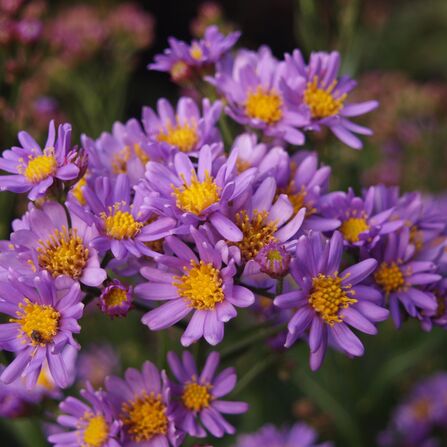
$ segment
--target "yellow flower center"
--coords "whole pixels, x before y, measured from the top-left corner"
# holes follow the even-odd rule
[[[54,174],[57,169],[57,162],[55,157],[53,148],[49,148],[45,150],[43,155],[39,155],[35,157],[29,159],[25,168],[22,164],[17,171],[22,174],[23,174],[28,181],[34,184],[39,182]]]
[[[86,200],[84,196],[83,189],[87,184],[87,181],[86,176],[83,176],[73,187],[71,191],[73,195],[76,199],[81,205],[85,205],[86,204]]]
[[[60,319],[60,313],[50,305],[46,305],[33,303],[26,297],[23,302],[19,304],[20,310],[16,312],[17,318],[15,319],[10,318],[10,322],[20,324],[22,333],[27,336],[32,345],[37,346],[37,345],[44,346],[52,341],[58,331]]]
[[[102,415],[94,415],[87,413],[84,419],[87,423],[87,425],[83,431],[83,443],[80,447],[100,447],[104,444],[108,437],[109,433],[109,428],[107,423],[105,419]]]
[[[385,292],[387,294],[401,290],[405,285],[405,281],[403,273],[399,266],[394,262],[391,263],[383,262],[379,267],[375,273],[374,278],[376,282]]]
[[[37,385],[42,387],[46,389],[47,390],[51,391],[56,388],[55,387],[49,376],[48,367],[44,366],[39,374],[37,381]]]
[[[431,401],[426,398],[421,398],[415,402],[411,405],[411,411],[416,419],[417,420],[423,422],[421,421],[426,421],[430,415],[431,409]]]
[[[114,174],[118,174],[127,173],[127,164],[130,159],[134,155],[138,158],[143,165],[144,165],[149,161],[149,157],[138,142],[131,146],[127,145],[113,156],[112,165],[112,170]]]
[[[283,117],[282,106],[283,104],[281,96],[273,90],[267,90],[259,86],[258,85],[257,89],[248,93],[245,105],[245,113],[251,118],[260,120],[271,125],[277,123]]]
[[[187,63],[183,61],[178,61],[171,66],[170,72],[172,79],[177,82],[180,82],[188,78],[189,74],[189,67]]]
[[[122,414],[121,418],[124,425],[132,440],[136,442],[140,442],[147,441],[158,435],[166,435],[168,428],[168,419],[166,414],[167,409],[161,399],[161,396],[157,396],[152,393],[150,394],[144,393],[132,401],[123,403],[122,408]]]
[[[212,399],[212,396],[209,390],[210,390],[211,386],[198,384],[198,383],[194,381],[188,383],[184,385],[183,393],[181,398],[184,405],[188,410],[198,412],[205,408],[209,407]]]
[[[319,81],[317,76],[315,76],[312,82],[309,82],[304,93],[304,101],[310,109],[312,118],[317,119],[326,118],[338,114],[343,107],[343,104],[347,96],[345,93],[338,98],[333,97],[333,92],[337,85],[337,81],[334,80],[332,84],[326,88],[319,87]]]
[[[424,243],[424,237],[422,231],[421,232],[417,226],[418,225],[411,225],[410,223],[410,241],[415,247],[418,251],[423,247]]]
[[[211,310],[215,308],[217,304],[224,300],[224,293],[222,287],[222,280],[219,271],[210,263],[205,263],[201,261],[198,263],[192,260],[191,267],[184,267],[184,275],[174,277],[174,284],[177,288],[179,295],[184,298],[190,306],[197,310]]]
[[[78,235],[76,229],[67,229],[64,225],[61,230],[55,229],[53,233],[47,241],[39,241],[39,246],[37,249],[39,266],[48,271],[54,277],[61,275],[66,275],[77,280],[82,274],[85,266],[88,260],[89,252],[88,248],[84,246],[82,240]]]
[[[177,207],[184,211],[192,213],[199,216],[206,208],[219,201],[220,197],[220,189],[216,184],[208,172],[205,172],[205,180],[202,182],[199,181],[195,172],[193,170],[191,181],[188,185],[185,179],[183,179],[184,186],[177,188],[173,186]]]
[[[311,201],[307,199],[308,192],[303,184],[298,192],[296,189],[295,182],[292,180],[287,187],[280,190],[279,192],[286,194],[294,209],[294,213],[298,213],[302,208],[306,208],[306,218],[316,213],[316,208],[312,205]]]
[[[272,242],[276,242],[277,240],[274,235],[277,230],[277,225],[273,222],[267,222],[268,212],[266,211],[259,212],[255,210],[251,219],[250,218],[244,209],[235,215],[235,222],[244,235],[240,242],[234,244],[238,246],[245,261],[247,261],[255,258],[259,251],[265,246]]]
[[[166,129],[161,129],[157,137],[157,141],[161,142],[165,142],[177,148],[179,151],[188,153],[195,148],[198,142],[199,138],[197,131],[197,126],[194,122],[182,124],[178,123],[175,125],[168,124]]]
[[[309,299],[309,303],[324,321],[328,324],[332,326],[336,323],[342,322],[342,316],[339,315],[340,310],[348,307],[358,301],[351,297],[355,294],[351,289],[350,285],[342,285],[341,283],[343,279],[336,274],[332,276],[328,276],[320,274],[313,278],[311,293]]]
[[[370,228],[365,218],[352,217],[342,222],[340,230],[344,237],[344,239],[352,243],[358,242],[360,234],[366,231]]]
[[[138,234],[143,226],[143,223],[135,220],[131,213],[127,211],[123,211],[119,208],[125,204],[117,202],[111,207],[109,207],[109,213],[101,212],[100,216],[104,223],[106,233],[109,237],[120,240],[125,239],[132,239]]]
[[[107,307],[115,307],[119,306],[125,302],[126,302],[128,298],[126,290],[122,289],[118,287],[113,287],[103,298]]]
[[[203,56],[203,52],[199,45],[197,43],[193,43],[193,44],[190,50],[190,54],[192,58],[198,61],[200,61],[201,60]]]

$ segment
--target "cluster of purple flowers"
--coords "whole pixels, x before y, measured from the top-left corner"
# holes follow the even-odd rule
[[[329,345],[351,357],[362,356],[365,349],[357,333],[377,334],[376,324],[391,317],[398,328],[407,317],[419,320],[424,330],[447,325],[446,287],[445,222],[434,204],[417,193],[399,195],[398,189],[377,185],[360,192],[329,191],[330,167],[321,165],[317,153],[295,147],[304,143],[305,134],[327,127],[342,141],[357,149],[362,145],[354,133],[368,135],[370,131],[347,119],[375,109],[376,101],[349,105],[346,97],[356,82],[338,75],[340,60],[338,53],[314,53],[306,63],[298,49],[279,62],[267,48],[229,53],[239,34],[224,36],[213,26],[191,45],[172,39],[169,48],[150,68],[169,72],[176,81],[205,76],[221,99],[202,98],[201,106],[192,98],[182,97],[174,107],[165,98],[158,101],[156,110],[144,108],[142,119],[115,124],[111,133],[103,133],[96,141],[83,135],[81,148],[71,146],[71,126],[50,124],[48,138],[43,148],[27,132],[19,132],[19,145],[3,152],[0,167],[11,175],[0,176],[0,189],[29,194],[30,205],[22,218],[13,221],[10,239],[0,244],[0,312],[7,317],[0,326],[0,348],[13,354],[13,361],[2,370],[0,380],[7,385],[23,382],[34,388],[44,368],[57,386],[65,389],[71,382],[64,353],[81,348],[73,336],[79,332],[84,305],[96,299],[99,309],[111,317],[124,317],[135,307],[145,312],[140,321],[152,331],[164,330],[176,325],[183,330],[179,343],[187,347],[203,338],[209,345],[218,345],[224,338],[224,326],[246,308],[276,315],[275,322],[288,322],[283,338],[286,349],[299,341],[309,344],[311,369],[321,367]],[[61,405],[59,423],[72,431],[52,435],[49,440],[57,446],[78,444],[90,447],[123,445],[156,447],[179,446],[185,434],[202,438],[207,432],[218,438],[235,430],[221,415],[246,412],[246,405],[219,399],[235,387],[236,375],[230,368],[215,376],[219,354],[211,353],[200,375],[190,353],[185,353],[180,361],[173,353],[167,359],[176,381],[170,381],[148,361],[140,372],[129,368],[124,380],[112,377],[106,380],[106,392],[87,386],[82,396],[88,403],[69,397]],[[224,130],[228,118],[245,127],[229,139]],[[309,446],[315,436],[308,431]]]

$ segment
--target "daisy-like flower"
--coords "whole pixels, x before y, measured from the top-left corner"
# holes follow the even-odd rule
[[[390,208],[378,213],[374,213],[374,207],[376,191],[375,187],[371,187],[364,191],[363,197],[356,197],[351,187],[347,192],[336,192],[327,194],[324,199],[323,211],[325,215],[331,218],[338,219],[341,223],[339,230],[343,236],[345,243],[349,245],[358,247],[365,246],[369,248],[373,247],[379,240],[389,233],[397,231],[403,225],[403,221],[395,218],[394,214],[394,208]]]
[[[300,51],[296,49],[292,55],[285,55],[285,61],[284,90],[287,101],[292,109],[301,110],[304,105],[312,119],[306,129],[318,131],[323,127],[328,127],[342,142],[355,149],[362,149],[362,141],[354,134],[371,135],[372,131],[349,120],[349,118],[365,114],[375,109],[378,105],[378,101],[368,101],[360,103],[353,103],[345,104],[348,94],[356,85],[355,81],[346,76],[339,78],[340,56],[338,52],[316,52],[312,53],[308,64],[306,64]]]
[[[282,88],[283,64],[273,57],[269,48],[263,47],[257,52],[240,51],[234,59],[231,69],[219,70],[214,79],[210,80],[224,97],[228,105],[226,111],[238,123],[260,130],[267,136],[280,138],[292,144],[304,144],[304,135],[299,129],[309,124],[309,113],[305,107],[301,108],[290,109],[283,95]]]
[[[414,260],[415,247],[410,240],[410,231],[408,227],[403,227],[399,232],[389,234],[386,241],[374,249],[371,253],[377,260],[379,264],[374,274],[374,281],[385,297],[390,309],[395,326],[400,328],[404,313],[414,318],[422,318],[423,313],[437,312],[437,302],[434,294],[427,289],[430,285],[435,285],[442,277],[436,273],[436,266],[433,262]]]
[[[321,234],[315,233],[300,238],[296,247],[296,256],[291,264],[291,273],[299,288],[276,297],[274,303],[281,308],[296,310],[288,325],[288,334],[285,346],[289,347],[298,339],[308,332],[309,340],[311,369],[316,370],[322,365],[327,346],[328,339],[343,352],[351,356],[363,356],[364,348],[362,343],[349,327],[350,326],[362,332],[373,335],[378,333],[374,323],[388,318],[388,311],[380,306],[381,294],[373,288],[360,284],[376,269],[377,261],[373,259],[367,259],[346,269],[339,273],[340,264],[343,252],[343,240],[340,232],[335,232],[330,240],[325,240]]]
[[[215,127],[221,113],[221,104],[219,100],[211,104],[207,98],[203,99],[202,108],[204,113],[201,113],[196,103],[192,98],[186,97],[181,97],[178,102],[175,111],[167,99],[159,99],[157,105],[157,113],[149,107],[143,107],[143,124],[150,141],[158,143],[167,148],[168,152],[177,151],[183,152],[196,157],[201,147],[206,144],[218,143],[221,139],[217,128]]]
[[[175,224],[175,220],[168,217],[161,217],[155,220],[151,219],[150,212],[142,208],[143,202],[143,195],[136,193],[133,198],[128,175],[119,173],[113,185],[109,177],[100,177],[95,179],[94,185],[87,184],[83,190],[88,209],[83,208],[79,203],[68,202],[67,206],[89,225],[95,225],[100,234],[91,241],[92,246],[96,248],[101,254],[110,249],[117,259],[122,259],[128,254],[138,257],[144,255],[151,256],[155,253],[144,243],[157,240],[170,233]]]
[[[146,198],[145,203],[148,209],[162,213],[177,220],[178,225],[197,225],[203,222],[209,222],[224,239],[232,241],[238,241],[242,239],[242,232],[228,216],[227,218],[229,202],[234,203],[238,201],[250,187],[256,173],[256,168],[249,169],[238,175],[236,167],[237,151],[232,152],[227,161],[216,170],[217,166],[213,161],[213,152],[211,146],[204,146],[200,151],[198,159],[198,165],[196,169],[185,153],[177,153],[174,159],[174,171],[160,163],[150,162],[147,167],[146,176],[148,190],[156,194]]]
[[[16,357],[1,374],[0,379],[5,383],[10,383],[22,375],[26,377],[28,386],[33,387],[36,383],[44,362],[48,362],[49,373],[57,386],[64,389],[69,383],[69,377],[63,357],[63,351],[67,344],[79,349],[78,345],[73,338],[73,333],[79,333],[80,329],[77,321],[82,316],[83,308],[81,292],[79,283],[73,283],[69,289],[57,291],[51,276],[47,272],[43,272],[33,280],[33,286],[28,285],[14,277],[10,277],[9,281],[0,283],[0,311],[9,316],[9,322],[0,325],[0,343],[7,350],[16,352]]]
[[[0,190],[6,190],[18,193],[28,192],[28,199],[33,200],[42,197],[56,180],[67,181],[76,179],[80,172],[76,164],[70,161],[71,125],[67,124],[60,125],[56,136],[55,123],[51,121],[49,126],[48,137],[43,150],[29,133],[23,131],[19,132],[18,137],[21,146],[4,151],[0,160],[0,169],[13,174],[0,176]]]
[[[79,445],[83,447],[121,447],[120,436],[121,422],[116,419],[103,391],[95,391],[90,383],[86,382],[86,388],[80,391],[83,400],[78,399],[70,396],[59,404],[59,408],[64,414],[60,415],[57,420],[58,423],[62,428],[70,430],[53,434],[48,437],[48,441],[58,447],[70,447]]]
[[[165,447],[169,445],[176,447],[181,443],[182,437],[176,430],[172,409],[169,384],[164,372],[160,373],[151,362],[146,360],[141,371],[131,368],[127,369],[125,373],[125,380],[114,376],[110,376],[106,378],[107,399],[111,402],[115,414],[122,424],[124,433],[123,447]]]
[[[227,368],[216,376],[216,372],[221,356],[216,352],[212,352],[208,356],[202,371],[199,375],[193,356],[188,352],[184,350],[182,360],[173,352],[168,353],[168,364],[178,382],[172,384],[173,399],[176,398],[174,414],[180,428],[190,435],[201,438],[206,436],[206,431],[219,438],[227,434],[235,434],[235,428],[225,420],[222,414],[239,414],[244,413],[248,410],[248,406],[245,402],[225,401],[220,399],[231,392],[235,387],[237,378],[234,368]]]
[[[119,316],[126,316],[132,305],[133,286],[126,286],[116,279],[114,279],[108,286],[104,288],[99,298],[99,306],[102,312],[112,317]]]
[[[69,286],[71,281],[78,281],[89,286],[99,286],[107,277],[106,271],[100,267],[100,260],[97,252],[89,243],[98,235],[95,228],[88,225],[76,216],[70,216],[71,223],[70,227],[63,205],[50,201],[43,204],[41,210],[33,206],[26,216],[26,226],[24,221],[19,229],[11,234],[11,240],[18,252],[16,256],[30,267],[29,273],[33,274],[37,271],[46,270],[55,280],[58,287]]]
[[[208,27],[205,31],[203,39],[195,40],[189,45],[172,37],[168,39],[169,47],[162,54],[156,55],[154,63],[148,65],[148,68],[153,70],[170,73],[172,80],[177,83],[182,83],[190,80],[196,76],[200,76],[211,67],[221,60],[226,53],[232,48],[240,36],[240,32],[232,32],[225,36],[219,31],[218,27],[213,25]]]
[[[256,447],[260,446],[281,447],[330,447],[334,445],[331,442],[317,443],[318,433],[312,428],[304,423],[295,423],[292,427],[280,429],[272,425],[267,425],[261,428],[258,432],[251,434],[239,436],[236,447]]]
[[[210,344],[215,345],[222,341],[224,334],[224,324],[237,315],[236,307],[247,307],[254,303],[254,294],[245,287],[233,284],[236,270],[233,260],[224,266],[221,253],[202,231],[191,228],[191,234],[198,252],[198,256],[183,242],[175,236],[167,237],[165,242],[175,256],[164,255],[157,259],[158,268],[148,267],[142,267],[141,273],[149,282],[135,286],[135,294],[144,300],[151,301],[163,300],[167,302],[145,314],[141,321],[152,330],[159,330],[169,328],[193,311],[193,315],[181,339],[182,346],[188,346],[202,337]]]

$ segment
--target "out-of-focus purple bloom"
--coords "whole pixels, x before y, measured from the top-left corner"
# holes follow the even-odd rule
[[[58,447],[70,447],[74,445],[106,447],[121,447],[120,436],[121,422],[116,419],[103,391],[95,391],[90,383],[86,383],[86,388],[80,391],[83,401],[70,396],[60,403],[59,408],[64,414],[60,415],[57,420],[59,425],[68,431],[52,434],[48,437],[48,441]]]
[[[0,336],[0,342],[5,350],[14,351],[17,355],[11,364],[7,366],[0,378],[5,383],[10,383],[22,376],[26,377],[28,386],[33,387],[36,383],[44,362],[48,362],[49,371],[57,386],[64,388],[70,383],[63,357],[63,349],[68,345],[79,348],[73,337],[73,333],[78,333],[80,329],[77,320],[82,316],[83,308],[79,283],[75,282],[70,288],[57,292],[53,280],[47,272],[43,272],[33,280],[33,286],[28,285],[14,277],[10,277],[9,282],[0,282],[0,311],[10,317],[9,322],[1,325]]]
[[[339,78],[338,74],[340,66],[340,56],[338,52],[316,52],[312,53],[308,64],[306,64],[300,51],[296,49],[291,55],[285,55],[285,70],[283,90],[290,108],[301,111],[303,107],[307,110],[311,118],[306,130],[318,131],[323,127],[328,127],[342,142],[355,149],[362,149],[362,141],[354,134],[367,135],[372,135],[372,130],[354,123],[347,118],[358,116],[374,110],[378,105],[378,101],[368,101],[361,103],[355,103],[345,104],[348,94],[356,85],[355,81],[346,76]]]
[[[188,352],[184,350],[182,360],[173,352],[168,353],[168,362],[171,370],[178,381],[171,384],[173,399],[177,399],[174,405],[174,414],[180,428],[190,435],[201,438],[206,436],[206,431],[219,438],[227,434],[235,434],[235,428],[225,420],[222,414],[240,414],[248,411],[248,406],[245,402],[225,401],[221,399],[235,388],[237,378],[234,368],[227,368],[216,376],[216,372],[220,359],[218,352],[213,352],[208,355],[206,362],[201,373],[198,372],[193,356]]]
[[[367,259],[338,273],[343,252],[343,238],[339,232],[335,232],[330,240],[325,240],[321,234],[315,233],[299,238],[296,248],[296,255],[291,265],[291,273],[300,288],[276,297],[274,303],[281,308],[290,309],[297,309],[288,325],[289,332],[285,346],[290,347],[298,338],[303,337],[308,331],[309,339],[311,369],[315,370],[321,367],[329,340],[343,352],[351,356],[361,356],[364,352],[363,344],[348,326],[368,334],[374,335],[378,332],[374,323],[385,320],[388,316],[388,311],[379,305],[381,301],[381,294],[373,288],[361,284],[375,269],[378,263],[373,259]]]
[[[144,300],[151,301],[163,300],[167,302],[143,315],[142,322],[152,330],[166,329],[186,317],[190,312],[194,313],[181,339],[182,346],[188,346],[202,337],[213,346],[222,341],[224,334],[224,324],[237,315],[236,307],[247,307],[254,303],[254,295],[250,290],[234,283],[236,268],[232,259],[227,265],[223,265],[221,253],[207,237],[203,231],[191,228],[191,234],[198,251],[198,256],[181,240],[173,236],[167,237],[165,242],[175,256],[163,255],[156,260],[158,268],[148,267],[143,267],[140,272],[149,282],[135,286],[135,294]]]
[[[167,148],[168,152],[174,151],[175,152],[180,151],[196,157],[201,149],[205,144],[219,143],[221,138],[217,129],[215,126],[221,114],[221,102],[216,100],[212,105],[208,99],[204,99],[202,105],[202,114],[194,100],[188,97],[183,97],[178,100],[176,111],[166,99],[159,99],[157,105],[157,113],[149,107],[143,108],[143,124],[150,141],[161,144]]]
[[[169,383],[164,372],[160,373],[151,362],[146,361],[141,371],[131,368],[127,369],[124,380],[114,376],[110,376],[106,380],[107,399],[112,403],[115,413],[119,418],[123,426],[124,436],[124,446],[131,447],[135,446],[148,447],[171,446],[176,447],[180,445],[183,437],[176,429],[172,408]]]
[[[127,315],[132,305],[133,286],[124,286],[118,279],[114,279],[108,286],[104,288],[99,298],[99,306],[102,312],[112,317],[116,316],[123,317]]]
[[[33,200],[43,196],[56,179],[66,181],[76,179],[79,173],[79,168],[67,158],[70,149],[71,133],[71,126],[67,124],[60,125],[57,134],[52,120],[49,126],[48,137],[43,149],[29,134],[23,131],[19,132],[18,136],[21,146],[4,151],[0,160],[0,169],[14,174],[0,176],[0,190],[6,190],[18,193],[28,192],[28,199]]]
[[[40,20],[31,18],[29,19],[24,18],[15,24],[15,34],[17,38],[21,43],[28,44],[34,42],[41,36],[43,28],[43,24]]]
[[[261,428],[258,432],[251,434],[239,436],[235,447],[257,447],[261,446],[278,447],[330,447],[334,445],[331,442],[317,443],[317,439],[318,435],[316,431],[305,423],[297,423],[290,428],[279,429],[272,425],[267,425]]]
[[[240,51],[235,58],[230,69],[226,68],[218,72],[214,79],[210,80],[222,94],[228,104],[226,111],[238,123],[260,130],[267,136],[280,138],[292,144],[304,144],[304,134],[299,129],[309,124],[309,114],[305,108],[290,109],[283,96],[282,87],[282,80],[284,65],[274,58],[269,48],[263,46],[258,52]]]

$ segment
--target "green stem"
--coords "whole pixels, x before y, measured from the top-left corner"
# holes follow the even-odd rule
[[[222,135],[224,142],[225,147],[227,151],[229,151],[231,147],[233,140],[233,136],[227,120],[226,114],[222,114],[219,120],[219,125]]]

